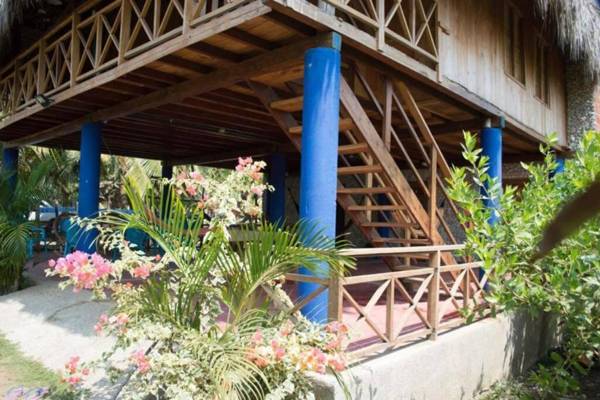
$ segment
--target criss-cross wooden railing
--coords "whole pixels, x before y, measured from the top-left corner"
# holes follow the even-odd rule
[[[85,2],[68,18],[59,23],[33,46],[17,56],[14,61],[0,72],[0,119],[20,111],[34,103],[36,96],[41,95],[51,97],[77,84],[90,80],[103,72],[107,72],[145,52],[175,38],[181,38],[180,43],[170,47],[170,51],[185,46],[189,40],[185,35],[202,27],[205,22],[245,4],[247,0],[91,0]],[[126,69],[122,67],[120,73],[125,73]]]
[[[428,62],[437,63],[438,57],[437,14],[438,0],[323,0],[336,9],[336,15],[357,28],[374,36],[377,41],[377,46],[381,51],[387,44],[396,47],[412,55],[413,53]]]
[[[326,278],[289,274],[288,280],[295,282],[302,281],[320,285],[309,297],[298,299],[293,310],[297,311],[315,296],[329,288],[329,319],[339,321],[348,325],[354,338],[348,350],[358,357],[388,348],[398,346],[415,339],[428,337],[434,341],[443,330],[465,323],[467,313],[486,309],[484,293],[491,271],[482,269],[480,262],[459,262],[449,265],[442,265],[440,256],[444,253],[455,253],[464,249],[465,245],[439,245],[435,246],[423,246],[351,249],[342,252],[346,255],[357,258],[426,256],[429,261],[427,266],[389,272],[360,274],[336,278]]]

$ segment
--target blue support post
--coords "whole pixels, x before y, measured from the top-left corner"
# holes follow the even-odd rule
[[[389,238],[391,235],[391,229],[386,227],[382,227],[384,228],[378,228],[377,230],[379,235],[383,238]],[[386,194],[378,194],[377,197],[377,201],[379,205],[389,205],[390,203],[388,198]],[[391,213],[383,211],[385,212],[381,212],[381,214],[388,218],[389,218]],[[382,218],[382,222],[385,222],[385,219]]]
[[[101,150],[101,131],[102,127],[101,123],[85,123],[82,127],[81,133],[80,156],[80,170],[79,189],[78,216],[82,218],[93,217],[98,213],[99,209],[100,160]],[[87,252],[95,252],[95,245],[94,240],[98,232],[90,231],[82,233],[78,239],[76,249]]]
[[[286,159],[284,154],[280,153],[275,153],[270,156],[269,166],[268,183],[274,188],[274,192],[267,192],[266,203],[266,212],[268,221],[274,224],[282,224],[285,219],[285,206],[286,192],[285,188],[286,166]]]
[[[3,150],[3,171],[10,174],[9,182],[9,186],[14,190],[16,187],[17,182],[18,166],[18,162],[19,152],[18,148],[8,148]]]
[[[300,218],[317,226],[324,234],[331,238],[335,238],[336,215],[337,168],[339,133],[340,71],[340,53],[339,44],[333,48],[314,48],[307,51],[304,62],[304,88],[300,191]],[[325,323],[328,317],[328,291],[324,291],[302,308],[302,313],[313,322]],[[298,296],[304,299],[321,285],[302,282],[298,284]],[[318,276],[328,277],[328,265],[323,264]],[[311,275],[307,269],[301,268],[299,273]]]
[[[489,157],[488,170],[488,175],[495,180],[500,189],[502,188],[502,128],[495,128],[487,127],[482,130],[481,136],[482,144],[482,155]],[[492,215],[490,216],[489,223],[494,224],[497,220],[498,216],[495,211],[499,206],[499,198],[495,196],[491,196],[485,200],[486,207],[493,209]]]
[[[173,166],[168,164],[164,161],[163,161],[161,165],[161,177],[167,179],[171,179],[173,176]]]
[[[565,166],[565,159],[566,158],[557,156],[556,161],[557,165],[552,174],[552,176],[564,172]]]

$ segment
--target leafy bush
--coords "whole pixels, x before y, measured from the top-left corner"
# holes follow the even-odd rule
[[[33,222],[28,221],[29,213],[39,205],[47,193],[46,177],[50,168],[50,163],[41,161],[32,166],[28,174],[19,174],[15,180],[16,184],[13,188],[11,181],[12,176],[6,172],[0,172],[0,295],[17,289],[21,284],[21,275],[27,256],[27,242],[31,237],[34,226]]]
[[[551,353],[552,367],[541,367],[530,376],[542,397],[554,393],[567,393],[577,388],[572,372],[585,373],[587,367],[582,365],[581,360],[594,360],[600,348],[600,217],[595,217],[540,260],[533,260],[545,228],[564,204],[600,178],[600,132],[587,132],[576,155],[567,161],[564,172],[554,175],[557,164],[549,145],[541,146],[543,161],[539,163],[521,164],[529,174],[528,182],[520,190],[508,185],[500,195],[498,184],[487,175],[487,160],[476,147],[476,137],[466,133],[463,155],[470,165],[464,168],[454,168],[450,181],[450,196],[466,211],[459,218],[466,226],[467,252],[482,261],[486,270],[492,270],[487,300],[501,309],[511,310],[524,308],[533,313],[547,312],[558,316],[559,328],[563,338],[561,352]],[[500,196],[500,205],[497,211],[498,221],[493,226],[487,223],[492,211],[484,207],[483,200],[491,196]]]
[[[91,255],[78,252],[51,263],[47,273],[67,278],[62,287],[72,285],[76,290],[92,289],[97,297],[104,297],[108,288],[116,304],[113,315],[103,315],[96,326],[98,333],[115,335],[116,345],[99,364],[107,367],[116,376],[131,375],[124,398],[145,399],[149,394],[161,399],[311,399],[311,388],[305,372],[339,371],[346,366],[342,349],[347,329],[336,324],[324,326],[314,324],[288,309],[289,300],[280,286],[283,275],[302,265],[316,273],[321,273],[321,263],[327,263],[333,274],[341,274],[353,265],[353,260],[341,255],[333,240],[325,237],[305,223],[286,229],[259,221],[258,199],[267,186],[262,183],[262,164],[241,158],[236,172],[223,181],[210,179],[197,173],[185,173],[169,181],[152,182],[139,176],[125,182],[125,189],[132,207],[132,213],[108,212],[87,223],[87,228],[99,230],[98,244],[110,253],[117,248],[122,258],[111,262],[97,254]],[[124,241],[125,232],[130,229],[141,230],[159,244],[161,255],[147,255]],[[65,379],[78,388],[93,365],[81,365],[75,357],[65,372]],[[250,227],[232,231],[231,224],[244,221],[250,223]],[[139,285],[122,282],[129,274],[141,281]]]

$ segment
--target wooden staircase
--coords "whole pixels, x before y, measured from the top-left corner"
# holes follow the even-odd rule
[[[438,184],[442,184],[444,177],[440,170],[449,175],[449,169],[411,94],[404,85],[399,87],[403,101],[386,91],[385,105],[374,95],[360,71],[356,71],[358,78],[353,82],[362,81],[364,86],[360,92],[372,94],[370,99],[359,98],[343,76],[340,85],[340,106],[338,161],[338,182],[337,201],[368,241],[374,246],[398,246],[452,243],[454,239],[451,231],[441,217],[442,213],[438,206]],[[289,91],[254,82],[247,83],[300,152],[302,128],[300,124],[303,101],[299,79],[286,85]],[[427,129],[429,140],[419,137],[422,148],[429,163],[429,182],[425,183],[421,177],[419,169],[411,159],[395,132],[392,122],[392,108],[391,101],[396,100],[395,113],[403,112],[407,124],[417,124],[416,130]],[[418,260],[422,257],[412,256],[408,258],[389,258],[385,260],[392,269],[401,269],[423,261]],[[412,173],[412,178],[410,183],[392,153],[403,153]],[[450,254],[445,254],[442,261],[452,265],[455,261]],[[415,190],[420,188],[426,200],[420,200]],[[379,119],[372,117],[379,112]],[[392,137],[396,143],[392,148]],[[277,94],[284,92],[287,97]],[[381,126],[379,132],[375,125]]]

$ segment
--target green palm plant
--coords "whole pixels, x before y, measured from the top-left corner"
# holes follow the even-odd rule
[[[27,242],[31,237],[34,224],[28,220],[29,213],[41,203],[46,197],[48,190],[46,179],[50,169],[50,163],[46,161],[41,161],[32,166],[27,174],[19,174],[16,180],[16,184],[13,188],[11,181],[11,174],[4,172],[0,173],[0,295],[19,288],[21,282],[21,276],[27,253]]]
[[[214,399],[262,399],[268,391],[268,380],[247,356],[247,345],[256,329],[269,323],[269,315],[266,311],[272,300],[264,296],[263,288],[301,265],[315,273],[323,273],[322,264],[327,262],[331,274],[339,276],[353,266],[353,259],[340,255],[339,251],[344,242],[336,243],[308,224],[300,223],[287,230],[267,222],[242,229],[240,241],[230,242],[227,228],[214,223],[205,238],[201,238],[208,221],[203,209],[187,203],[168,182],[140,178],[140,168],[135,168],[135,174],[125,180],[125,191],[132,209],[132,213],[116,212],[102,213],[91,225],[100,231],[98,243],[109,247],[122,238],[128,229],[140,229],[159,245],[169,266],[145,280],[137,295],[135,312],[138,318],[169,324],[189,337],[194,337],[191,353],[199,359],[207,360],[210,367],[205,373],[217,389]],[[230,311],[226,327],[215,324],[221,312],[223,304]]]

